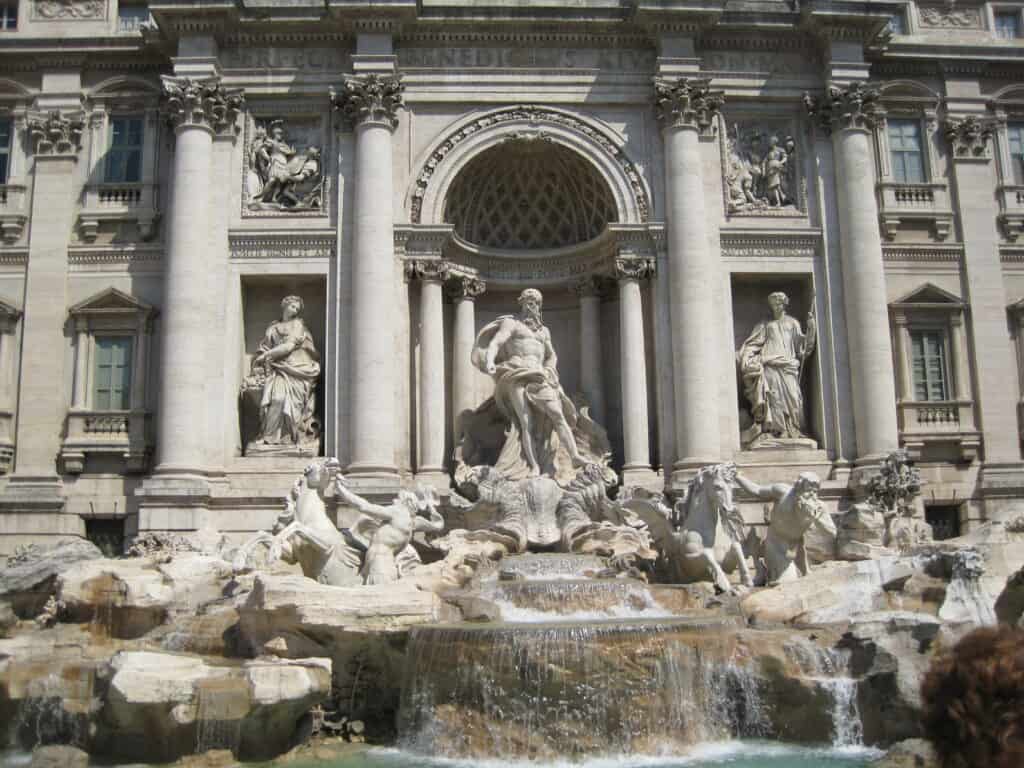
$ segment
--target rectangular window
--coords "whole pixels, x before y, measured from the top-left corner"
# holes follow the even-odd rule
[[[125,4],[121,3],[118,9],[118,31],[123,32],[138,32],[142,24],[148,22],[151,17],[147,4]]]
[[[887,29],[890,34],[897,35],[903,35],[907,34],[905,11],[901,10],[892,14],[888,23],[887,24]]]
[[[12,130],[12,121],[9,119],[4,119],[0,118],[0,184],[6,184],[8,179],[10,168],[10,157]]]
[[[922,183],[926,181],[925,177],[920,130],[920,122],[912,119],[890,119],[888,123],[889,140],[893,172],[893,178],[900,183]]]
[[[934,539],[940,541],[960,536],[960,526],[959,505],[930,505],[925,508],[926,522],[932,526]]]
[[[95,371],[93,408],[100,411],[115,410],[128,410],[130,405],[132,338],[125,336],[100,336],[95,338],[96,362]]]
[[[1000,39],[1015,39],[1020,37],[1020,16],[1018,11],[1006,11],[1004,12],[996,12],[994,15],[996,37]]]
[[[1012,183],[1016,185],[1024,185],[1024,123],[1011,123],[1008,127],[1009,150],[1010,158]]]
[[[3,0],[0,3],[0,31],[7,30],[15,30],[17,27],[17,18],[18,0]]]
[[[945,337],[941,331],[911,331],[913,381],[915,401],[920,402],[949,400],[945,355]]]
[[[105,181],[109,183],[138,183],[141,179],[142,146],[143,140],[143,120],[139,117],[111,117],[110,142],[106,163]]]

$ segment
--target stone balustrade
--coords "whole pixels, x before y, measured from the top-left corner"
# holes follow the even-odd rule
[[[880,182],[878,186],[878,191],[881,221],[884,234],[890,240],[895,238],[900,227],[910,222],[924,222],[929,224],[936,239],[945,240],[949,237],[953,223],[953,213],[950,205],[948,185],[940,182],[910,184],[893,182]]]
[[[126,472],[142,472],[147,470],[153,447],[152,424],[152,414],[145,410],[99,411],[84,409],[73,409],[68,412],[66,436],[61,447],[60,456],[64,471],[71,474],[79,474],[84,471],[86,458],[90,455],[103,455],[123,459]]]
[[[101,221],[136,221],[143,239],[152,238],[154,224],[159,215],[156,206],[157,185],[152,183],[126,183],[103,183],[86,185],[84,203],[79,219],[79,226],[83,239],[90,242],[96,239]]]
[[[997,190],[1000,212],[999,217],[999,223],[1005,237],[1012,242],[1016,242],[1024,232],[1024,185],[1000,185]]]
[[[2,184],[0,188],[0,238],[9,243],[15,242],[20,238],[27,220],[26,206],[26,186],[22,184]]]
[[[939,401],[901,401],[898,405],[900,440],[914,458],[920,458],[926,444],[945,443],[953,445],[961,461],[971,461],[977,454],[981,438],[980,433],[975,425],[974,402],[971,398]]]

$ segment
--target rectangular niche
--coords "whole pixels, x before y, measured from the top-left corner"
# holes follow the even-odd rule
[[[247,457],[305,457],[322,455],[325,388],[323,360],[326,340],[326,282],[323,276],[293,276],[272,275],[242,277],[243,348],[240,362],[239,425],[243,455]],[[301,430],[298,444],[289,440],[265,442],[261,440],[264,424],[261,418],[261,403],[268,371],[254,371],[253,363],[271,326],[282,319],[282,300],[288,296],[299,296],[302,300],[303,306],[301,315],[318,358],[320,370],[312,385],[312,426],[316,431]],[[292,357],[281,358],[297,372],[293,378],[280,380],[293,392],[302,390],[304,378],[313,372],[308,365],[313,357],[305,343]],[[279,331],[270,338],[280,345],[290,338]],[[280,423],[275,412],[271,417],[272,427]],[[288,371],[283,371],[272,375],[288,375]],[[279,433],[276,429],[271,432],[274,439]],[[289,434],[291,430],[286,428],[283,434]]]
[[[784,117],[730,117],[725,119],[726,131],[722,143],[722,172],[725,210],[729,217],[805,217],[807,209],[807,189],[803,166],[808,152],[795,119]]]
[[[797,320],[803,333],[807,334],[807,316],[813,302],[813,283],[811,274],[736,274],[731,277],[731,292],[733,327],[733,364],[737,381],[739,422],[741,445],[744,450],[756,450],[760,448],[791,448],[803,450],[815,450],[823,447],[823,434],[821,410],[821,391],[819,366],[821,322],[817,317],[818,330],[815,348],[803,366],[800,391],[803,395],[802,421],[805,435],[817,445],[774,445],[769,439],[766,445],[750,444],[750,431],[755,422],[739,363],[739,352],[758,324],[773,319],[768,299],[775,292],[783,292],[790,301],[785,313]]]
[[[253,105],[252,111],[246,115],[242,175],[242,217],[326,216],[328,211],[330,173],[327,165],[330,154],[328,144],[327,116],[321,113],[291,113],[286,105]]]

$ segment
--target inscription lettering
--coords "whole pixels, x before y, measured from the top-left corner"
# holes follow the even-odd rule
[[[294,69],[313,71],[341,71],[347,68],[347,52],[334,48],[247,48],[239,47],[225,49],[222,53],[223,66],[227,69],[248,69],[271,68]]]
[[[655,63],[654,51],[639,49],[587,49],[492,47],[483,48],[471,47],[451,47],[443,48],[409,47],[396,51],[400,68],[512,68],[527,67],[561,69],[592,68],[626,71],[652,71]]]

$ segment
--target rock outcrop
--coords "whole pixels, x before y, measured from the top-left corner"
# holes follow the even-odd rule
[[[21,619],[31,619],[40,613],[50,597],[54,595],[57,576],[77,563],[102,558],[102,553],[95,545],[85,539],[72,539],[45,549],[33,549],[11,559],[5,568],[0,569],[0,603],[7,603],[15,614]]]

